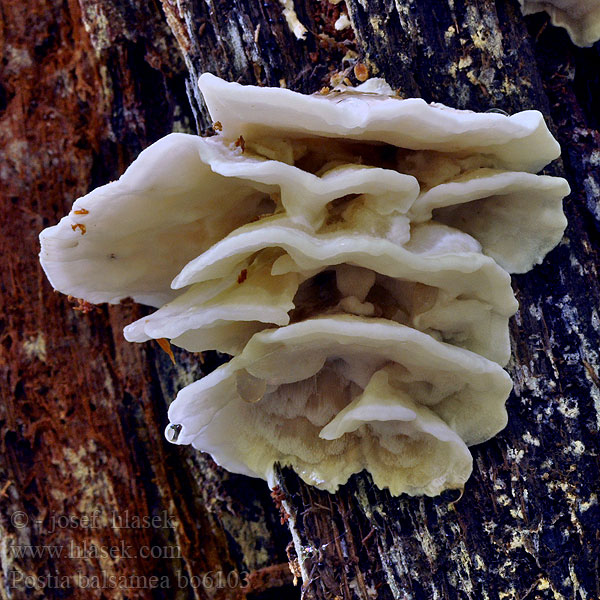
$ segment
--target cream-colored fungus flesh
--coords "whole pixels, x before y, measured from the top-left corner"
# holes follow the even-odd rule
[[[549,14],[552,24],[566,29],[573,42],[579,46],[591,46],[600,39],[600,0],[519,0],[523,14],[526,15],[543,11]]]
[[[215,144],[212,140],[184,134],[170,134],[144,150],[119,179],[96,189],[75,201],[71,210],[58,224],[43,231],[40,236],[41,247],[40,261],[54,289],[96,303],[104,302],[117,303],[126,296],[152,306],[160,306],[176,296],[169,284],[185,264],[240,225],[272,209],[273,202],[264,186],[217,175],[201,157],[203,147]]]
[[[409,327],[379,319],[366,320],[355,316],[318,317],[256,334],[239,355],[203,379],[183,389],[169,409],[169,420],[182,426],[177,443],[191,443],[199,449],[209,450],[218,463],[233,471],[269,478],[275,462],[293,466],[307,482],[331,491],[363,468],[379,473],[378,484],[395,492],[436,494],[448,487],[462,487],[471,470],[471,462],[465,446],[486,440],[506,425],[505,399],[512,386],[509,376],[495,363],[470,352],[440,342]],[[386,484],[380,477],[387,469],[389,478]]]
[[[293,265],[294,270],[281,275],[270,275],[270,267],[276,254],[267,249],[258,252],[253,260],[239,272],[244,274],[242,280],[237,270],[225,277],[191,285],[183,294],[151,315],[142,318],[124,329],[127,341],[143,342],[152,339],[170,338],[172,343],[193,351],[212,349],[231,354],[239,353],[255,332],[273,325],[284,325],[319,314],[351,314],[369,317],[381,317],[413,327],[438,339],[478,353],[502,365],[509,360],[510,346],[507,322],[516,307],[509,280],[502,277],[498,285],[504,285],[506,304],[494,303],[477,297],[477,279],[481,280],[481,273],[472,274],[473,284],[469,290],[467,275],[461,282],[468,283],[462,289],[422,283],[431,280],[427,272],[414,275],[412,279],[386,276],[368,268],[346,264],[329,265],[313,270],[302,270]],[[270,260],[265,265],[264,258],[270,256]]]
[[[235,139],[240,135],[249,140],[268,136],[299,138],[310,136],[384,143],[395,147],[413,150],[433,150],[441,152],[481,154],[487,155],[506,168],[536,172],[560,155],[560,147],[548,130],[541,113],[532,109],[510,116],[494,113],[481,113],[455,109],[439,104],[429,104],[421,99],[398,99],[385,81],[372,79],[356,88],[342,88],[329,94],[302,95],[286,89],[249,86],[226,82],[207,72],[200,77],[199,84],[212,118],[222,124],[222,136],[227,139]]]
[[[77,199],[67,217],[41,233],[40,262],[55,289],[93,303],[118,302],[127,296],[159,309],[124,328],[127,340],[138,342],[164,338],[195,353],[213,349],[233,355],[231,361],[180,391],[169,411],[168,438],[178,443],[191,443],[231,471],[272,480],[276,462],[292,467],[305,482],[333,492],[353,474],[366,468],[376,485],[397,494],[434,494],[463,486],[473,467],[467,446],[487,440],[504,427],[511,380],[502,368],[510,357],[508,320],[517,308],[509,273],[531,270],[560,240],[566,224],[561,199],[570,191],[564,179],[534,174],[559,155],[559,148],[537,110],[509,116],[458,110],[418,99],[400,100],[383,80],[373,79],[360,86],[307,97],[284,89],[243,86],[204,74],[199,83],[219,135],[209,138],[173,133],[145,149],[120,179]]]

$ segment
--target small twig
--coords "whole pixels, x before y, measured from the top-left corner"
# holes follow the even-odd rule
[[[8,480],[4,485],[0,491],[0,498],[2,498],[7,497],[6,490],[14,483],[10,480]]]

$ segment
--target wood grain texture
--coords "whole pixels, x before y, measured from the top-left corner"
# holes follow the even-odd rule
[[[0,172],[2,208],[1,404],[0,523],[2,549],[15,544],[67,545],[71,540],[180,548],[179,559],[61,560],[46,556],[20,559],[3,549],[0,598],[63,597],[60,590],[32,590],[8,585],[7,573],[162,574],[171,582],[171,590],[68,589],[71,598],[294,598],[300,594],[288,586],[286,544],[294,539],[290,557],[306,599],[600,598],[598,553],[600,510],[598,503],[600,406],[598,244],[600,233],[600,48],[578,49],[541,14],[522,19],[516,1],[466,0],[423,1],[351,0],[335,5],[319,0],[295,0],[296,14],[308,32],[304,41],[293,36],[277,1],[163,0],[157,2],[38,1],[35,10],[1,0],[0,142],[5,156]],[[363,63],[371,76],[382,76],[402,94],[476,110],[541,109],[563,148],[563,156],[547,172],[566,175],[574,191],[564,203],[569,222],[565,238],[540,267],[513,279],[521,309],[511,323],[513,358],[508,368],[516,386],[508,402],[509,425],[498,437],[473,449],[476,468],[462,495],[450,491],[438,498],[395,498],[375,489],[367,475],[356,476],[335,495],[315,491],[286,469],[280,475],[279,499],[289,530],[284,529],[264,483],[223,472],[206,456],[162,442],[167,403],[179,388],[217,365],[220,357],[208,354],[201,365],[197,357],[179,351],[175,368],[155,347],[124,344],[119,329],[141,313],[131,304],[83,315],[50,290],[36,262],[38,231],[65,214],[73,197],[118,175],[139,150],[170,130],[211,132],[211,122],[196,87],[197,76],[206,70],[233,81],[288,87],[308,94],[347,77],[355,83],[355,64]],[[53,537],[46,533],[52,516],[89,514],[98,506],[104,514],[175,515],[176,527],[135,530],[63,528]],[[253,572],[251,589],[177,586],[176,574],[201,574],[213,569]],[[18,510],[43,524],[16,529],[9,519]],[[353,27],[339,32],[333,24],[346,9]]]
[[[212,462],[186,448],[177,448],[163,440],[167,403],[177,389],[215,366],[211,356],[201,365],[197,357],[181,355],[175,368],[157,346],[126,344],[121,332],[123,326],[143,313],[131,303],[81,314],[65,297],[53,292],[37,261],[39,231],[67,213],[74,198],[117,177],[144,147],[173,130],[193,131],[193,118],[185,93],[185,65],[159,5],[151,2],[53,2],[41,0],[34,7],[11,1],[0,2],[0,47],[3,58],[0,73],[0,143],[2,150],[0,175],[2,288],[0,303],[1,448],[0,457],[0,598],[164,598],[217,598],[246,597],[239,584],[222,589],[208,579],[193,587],[188,578],[215,571],[243,573],[283,563],[288,574],[276,586],[290,579],[285,548],[288,541],[266,487],[221,473]],[[101,556],[101,549],[116,549],[111,556]],[[155,518],[151,528],[138,521]]]

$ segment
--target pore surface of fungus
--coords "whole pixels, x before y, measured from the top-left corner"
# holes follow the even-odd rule
[[[218,463],[234,471],[269,479],[275,461],[291,466],[313,485],[332,491],[352,474],[366,468],[373,474],[377,485],[388,487],[395,494],[403,492],[436,494],[447,487],[462,487],[472,468],[465,444],[479,443],[497,433],[507,423],[504,403],[512,385],[506,372],[493,362],[465,350],[442,343],[410,327],[384,320],[339,315],[332,317],[319,317],[254,335],[241,354],[200,381],[185,388],[168,410],[170,421],[183,425],[177,441],[210,451]]]
[[[178,443],[192,443],[230,470],[271,480],[275,462],[292,466],[305,481],[331,492],[360,470],[368,469],[377,485],[394,493],[431,494],[463,486],[473,466],[467,446],[487,440],[505,426],[510,379],[502,369],[510,355],[508,320],[517,308],[508,273],[529,271],[559,241],[566,225],[561,200],[569,191],[564,179],[534,174],[560,153],[538,111],[527,111],[511,116],[457,110],[416,99],[399,100],[382,80],[371,80],[356,88],[306,96],[286,90],[230,84],[204,74],[199,83],[212,117],[221,122],[220,135],[208,138],[173,133],[144,151],[121,178],[77,200],[67,218],[41,233],[41,263],[55,289],[94,302],[116,302],[128,296],[160,309],[125,328],[126,339],[137,342],[164,338],[193,352],[215,349],[234,355],[230,362],[179,392],[169,411],[169,437]]]

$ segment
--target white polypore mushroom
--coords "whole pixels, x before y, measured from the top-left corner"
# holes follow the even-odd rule
[[[199,78],[199,85],[212,118],[222,124],[222,137],[233,141],[241,135],[247,140],[260,139],[271,136],[281,138],[301,138],[312,136],[385,143],[404,149],[460,153],[482,153],[497,161],[503,168],[536,172],[560,155],[560,147],[548,130],[541,113],[532,109],[510,116],[494,113],[481,113],[455,109],[439,104],[429,104],[421,99],[400,99],[394,96],[390,87],[381,80],[371,80],[357,87],[329,94],[302,95],[286,89],[242,85],[224,81],[206,72]]]
[[[267,160],[263,157],[249,152],[235,152],[229,144],[213,145],[203,156],[215,172],[227,177],[233,177],[280,188],[281,203],[288,216],[316,228],[320,227],[327,218],[327,204],[350,194],[361,195],[370,208],[385,215],[395,212],[406,213],[409,209],[419,193],[419,185],[414,177],[393,170],[341,162],[331,165],[320,175],[314,174],[280,160]],[[271,153],[262,145],[254,145],[254,149]],[[276,148],[278,153],[282,152],[280,143]]]
[[[352,192],[358,194],[376,211],[385,215],[395,212],[406,212],[418,194],[418,184],[413,177],[388,170],[357,165],[338,165],[320,177],[281,162],[243,156],[240,150],[213,139],[181,134],[170,134],[144,150],[118,181],[102,186],[75,201],[71,211],[58,225],[45,229],[40,236],[41,248],[40,261],[49,279],[56,290],[96,303],[105,302],[116,303],[129,296],[142,303],[159,306],[176,296],[170,288],[171,281],[185,264],[235,228],[276,210],[276,201],[280,196],[287,213],[298,220],[318,226],[326,219],[328,204]]]
[[[519,0],[523,14],[526,15],[543,11],[549,13],[552,25],[563,27],[567,30],[573,42],[579,46],[591,46],[600,39],[600,2],[596,0]]]
[[[71,211],[58,225],[45,229],[40,235],[41,248],[40,261],[48,278],[56,290],[96,303],[106,302],[115,303],[129,296],[140,302],[154,306],[160,306],[177,295],[170,288],[171,281],[185,264],[235,228],[272,209],[272,202],[262,185],[245,183],[215,174],[201,157],[202,147],[215,143],[207,139],[185,134],[170,134],[144,150],[118,181],[100,187],[75,201]]]
[[[218,279],[245,268],[253,255],[264,248],[281,248],[286,252],[274,262],[271,273],[275,276],[291,272],[317,272],[327,266],[347,263],[365,268],[389,277],[415,281],[444,289],[455,296],[475,297],[494,305],[501,314],[512,315],[517,307],[511,287],[509,275],[490,258],[481,253],[479,244],[471,237],[459,231],[440,224],[428,223],[413,227],[409,237],[398,236],[399,243],[378,235],[355,229],[347,237],[335,232],[315,233],[279,214],[239,228],[185,266],[173,282],[174,288],[182,288],[190,284]]]
[[[472,459],[465,443],[453,430],[428,407],[413,401],[409,395],[391,384],[386,368],[374,373],[363,392],[338,413],[319,433],[319,437],[328,440],[337,440],[348,434],[353,434],[360,439],[364,467],[370,472],[374,482],[380,488],[389,488],[392,494],[406,493],[410,495],[436,495],[445,489],[462,487],[470,474]]]
[[[303,96],[287,90],[238,86],[205,74],[199,81],[213,119],[221,121],[221,135],[208,139],[173,133],[144,151],[120,179],[77,200],[67,218],[41,233],[41,263],[56,289],[93,302],[116,302],[127,296],[162,308],[125,328],[127,340],[164,338],[193,351],[215,348],[236,355],[231,362],[180,392],[169,413],[179,444],[192,442],[230,470],[271,479],[274,462],[291,465],[304,480],[331,491],[363,468],[392,493],[431,494],[463,485],[472,467],[466,446],[489,439],[505,425],[510,380],[502,368],[510,353],[507,321],[517,308],[507,271],[525,272],[558,242],[566,225],[560,202],[569,189],[563,179],[533,175],[560,152],[538,111],[526,111],[512,116],[456,110],[415,99],[399,101],[382,79],[323,95]]]
[[[562,200],[570,191],[567,182],[562,178],[534,175],[529,173],[483,169],[477,169],[435,186],[421,194],[410,209],[409,215],[412,222],[423,222],[432,219],[453,226],[473,236],[481,243],[483,251],[494,259],[506,270],[513,273],[524,273],[543,261],[544,256],[561,241],[567,222],[562,209]]]
[[[301,281],[300,274],[292,273],[276,276],[271,275],[272,265],[279,253],[263,252],[240,274],[234,273],[221,279],[193,285],[182,294],[151,315],[140,319],[123,329],[126,340],[133,342],[142,342],[151,339],[169,338],[172,343],[190,351],[199,352],[212,349],[232,354],[239,353],[253,334],[271,324],[286,325],[289,321],[288,312],[294,308],[293,299]]]
[[[468,351],[444,344],[411,328],[383,320],[366,320],[348,315],[310,319],[288,326],[255,334],[242,353],[200,381],[183,389],[169,409],[169,419],[178,431],[177,443],[189,443],[211,454],[217,462],[231,471],[271,479],[275,462],[292,466],[305,481],[331,491],[364,468],[377,474],[377,485],[390,488],[392,493],[435,494],[448,487],[461,487],[470,472],[470,458],[464,446],[486,440],[506,425],[505,402],[512,386],[509,377],[498,365]],[[373,376],[385,368],[385,375]]]
[[[206,73],[200,79],[200,85],[212,115],[227,125],[222,132],[224,139],[242,134],[249,143],[276,135],[296,139],[287,159],[301,164],[306,159],[302,152],[320,155],[321,160],[352,162],[350,155],[354,152],[355,160],[386,167],[381,174],[382,182],[389,180],[392,169],[417,177],[422,191],[409,214],[417,220],[433,218],[427,207],[467,204],[454,213],[453,225],[470,233],[482,242],[483,250],[511,272],[524,272],[542,260],[546,253],[558,243],[566,226],[561,200],[570,192],[565,179],[535,176],[526,172],[538,170],[560,154],[558,145],[547,129],[541,114],[536,111],[525,111],[511,117],[495,113],[477,113],[428,104],[418,99],[400,100],[391,96],[391,90],[380,85],[375,93],[360,93],[372,80],[350,92],[347,88],[337,94],[304,96],[279,88],[263,88],[227,83]],[[311,214],[310,202],[305,202],[307,215]],[[387,151],[383,150],[382,142],[391,146]],[[443,219],[440,210],[433,217]],[[365,146],[347,140],[372,144]]]
[[[320,311],[380,316],[415,327],[441,339],[477,352],[501,364],[507,363],[510,351],[507,322],[517,307],[508,275],[489,258],[479,254],[477,242],[461,232],[433,223],[417,226],[409,243],[403,246],[355,231],[347,246],[338,236],[312,234],[284,216],[274,216],[238,229],[187,266],[175,283],[183,287],[192,284],[188,291],[150,316],[143,318],[125,329],[128,341],[144,341],[151,338],[170,338],[173,343],[195,351],[213,349],[236,354],[260,327],[259,323],[284,325],[289,322],[288,312],[293,309],[303,317],[314,315],[313,305]],[[303,291],[316,275],[334,269],[338,299],[328,304],[318,303],[315,297],[325,290]]]
[[[283,325],[320,314],[349,314],[381,317],[413,327],[438,339],[475,352],[503,366],[509,360],[510,344],[507,324],[510,311],[484,301],[416,282],[383,276],[368,269],[344,264],[324,267],[316,274],[312,272],[291,272],[275,276],[270,273],[273,257],[265,266],[264,253],[269,251],[261,250],[247,268],[241,269],[242,276],[233,273],[223,278],[195,284],[173,301],[168,303],[151,315],[141,318],[124,329],[127,341],[142,342],[151,339],[168,338],[174,344],[191,351],[217,350],[231,354],[239,354],[255,332],[273,325]],[[324,278],[329,272],[335,277]]]

